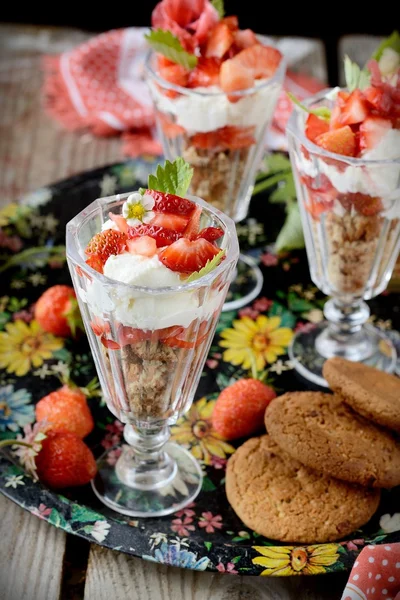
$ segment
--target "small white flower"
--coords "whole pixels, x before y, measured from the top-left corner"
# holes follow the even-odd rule
[[[386,533],[391,533],[395,532],[400,531],[400,513],[396,513],[391,516],[390,514],[384,514],[380,519],[379,523],[382,530]]]
[[[281,373],[287,370],[287,369],[281,359],[279,359],[273,364],[272,364],[269,370],[271,372],[273,372],[277,374],[278,375],[283,374]]]
[[[151,550],[156,546],[160,545],[162,543],[167,543],[167,538],[166,534],[159,532],[157,532],[149,536],[152,541],[150,549]]]
[[[109,533],[110,525],[107,521],[96,521],[93,526],[91,533],[92,537],[98,541],[100,543],[104,541],[108,534]]]
[[[13,289],[21,289],[25,287],[26,287],[26,282],[22,280],[18,280],[14,279],[16,280],[12,280],[10,286]]]
[[[29,274],[28,279],[33,286],[36,287],[45,284],[47,279],[46,276],[43,275],[39,273],[34,273],[30,275]]]
[[[318,323],[322,321],[324,317],[323,312],[322,310],[318,309],[313,309],[301,315],[305,318],[305,319],[312,323]]]
[[[128,225],[133,226],[137,226],[143,223],[148,223],[154,218],[154,212],[151,210],[154,206],[154,200],[150,195],[144,194],[143,196],[138,192],[134,192],[129,196],[124,204],[122,210],[123,217],[126,218]]]
[[[5,478],[7,482],[4,487],[11,487],[15,489],[16,489],[18,485],[25,485],[24,481],[22,481],[24,476],[25,475],[18,475],[20,476],[12,475],[14,476],[9,476]]]

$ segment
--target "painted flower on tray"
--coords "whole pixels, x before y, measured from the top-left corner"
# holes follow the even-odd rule
[[[391,533],[395,532],[400,531],[400,513],[396,513],[391,516],[390,514],[384,514],[380,519],[379,523],[382,530],[386,533]]]
[[[197,558],[197,554],[186,550],[181,550],[179,545],[169,545],[163,542],[160,547],[154,551],[154,556],[148,555],[143,555],[142,558],[148,560],[159,563],[188,569],[192,569],[202,571],[206,570],[209,563],[209,558],[207,557]]]
[[[225,566],[224,564],[220,562],[220,563],[216,565],[216,568],[219,572],[224,573],[237,574],[238,572],[235,568],[235,564],[231,562],[228,562]]]
[[[29,508],[30,512],[36,516],[41,519],[45,519],[51,514],[52,510],[51,508],[46,507],[46,505],[42,503],[40,503],[38,507],[31,507]]]
[[[18,376],[23,376],[27,374],[31,367],[40,367],[45,359],[51,358],[54,351],[61,349],[63,346],[63,341],[48,333],[43,331],[35,320],[28,324],[21,320],[5,325],[5,331],[0,332],[0,368],[6,368],[8,373],[14,373]]]
[[[7,386],[0,388],[0,431],[5,431],[6,429],[15,432],[20,428],[34,421],[34,407],[30,404],[31,400],[31,395],[26,389],[14,390],[14,385],[7,385]]]
[[[223,354],[223,360],[237,366],[241,365],[245,369],[250,369],[255,364],[257,370],[262,371],[267,363],[271,364],[276,360],[279,355],[285,354],[288,345],[292,339],[293,335],[293,331],[289,328],[285,327],[280,327],[281,323],[281,318],[277,316],[268,317],[264,315],[260,315],[254,321],[247,316],[233,322],[233,328],[229,328],[222,331],[220,344],[223,348],[227,348]]]
[[[200,528],[204,528],[207,533],[214,533],[216,529],[222,529],[222,515],[214,515],[208,511],[207,512],[203,512],[198,524]]]
[[[215,404],[215,400],[207,402],[207,398],[203,398],[192,405],[190,411],[180,418],[176,425],[171,428],[171,434],[172,440],[189,448],[194,456],[200,461],[207,465],[211,465],[214,456],[223,459],[234,452],[234,447],[224,441],[218,433],[212,428],[211,417],[213,408]]]
[[[316,575],[325,573],[328,570],[325,568],[331,566],[337,562],[339,558],[338,550],[339,544],[321,544],[317,545],[307,546],[302,547],[296,546],[267,547],[261,546],[256,546],[252,548],[261,555],[252,559],[253,564],[265,567],[265,570],[260,575],[271,576],[308,575]]]
[[[177,518],[172,520],[171,530],[175,532],[180,536],[188,536],[191,534],[188,532],[196,530],[193,524],[193,519],[189,516],[185,516],[182,518]]]
[[[19,212],[19,205],[16,203],[10,203],[0,209],[0,227],[6,226],[13,222],[17,219]]]
[[[18,485],[22,485],[21,486],[25,485],[25,482],[23,481],[24,475],[13,475],[5,477],[6,482],[5,487],[11,487],[15,489],[16,489]]]
[[[90,532],[91,536],[97,541],[100,543],[104,541],[108,534],[111,526],[107,521],[99,520],[94,523],[93,527]]]

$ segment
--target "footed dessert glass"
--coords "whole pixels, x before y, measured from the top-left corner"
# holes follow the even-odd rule
[[[156,54],[151,51],[146,60],[146,77],[154,103],[158,135],[163,147],[164,156],[172,161],[180,155],[192,166],[194,171],[190,189],[191,194],[197,195],[229,216],[237,223],[247,216],[256,176],[265,148],[265,135],[272,118],[281,89],[285,73],[285,63],[283,57],[273,77],[266,80],[261,80],[252,88],[227,94],[214,86],[190,89],[173,84],[160,77],[156,69]],[[252,258],[241,254],[238,265],[239,274],[246,274],[247,282],[243,287],[234,281],[229,294],[237,299],[225,303],[223,310],[237,309],[252,301],[261,291],[263,280],[261,271]]]
[[[67,260],[105,400],[110,411],[125,424],[124,435],[126,445],[108,450],[98,461],[98,472],[92,482],[93,490],[102,502],[116,511],[131,516],[161,516],[177,511],[193,501],[200,490],[202,481],[201,469],[194,457],[184,448],[169,442],[169,428],[191,405],[214,333],[224,300],[234,273],[239,252],[234,221],[196,197],[187,196],[202,207],[201,227],[218,226],[225,232],[218,245],[226,251],[224,260],[213,270],[197,280],[171,287],[157,288],[132,286],[109,278],[90,268],[85,261],[85,249],[92,236],[100,231],[110,212],[120,215],[122,206],[129,193],[96,200],[67,224]]]
[[[322,375],[322,366],[325,359],[336,356],[368,364],[392,373],[396,362],[396,351],[390,339],[380,330],[367,323],[371,311],[365,302],[384,291],[390,279],[400,249],[400,147],[397,158],[377,160],[341,156],[328,152],[309,141],[303,132],[307,113],[295,109],[290,117],[287,128],[290,157],[294,175],[306,246],[311,278],[317,287],[331,297],[325,304],[324,313],[326,320],[308,332],[299,332],[294,338],[288,351],[297,371],[309,381],[328,387]],[[332,102],[326,98],[327,90],[306,101],[308,106],[331,106]]]

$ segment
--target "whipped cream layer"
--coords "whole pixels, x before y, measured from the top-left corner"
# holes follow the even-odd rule
[[[174,98],[169,98],[163,94],[154,82],[148,82],[157,108],[160,112],[175,115],[176,123],[185,129],[189,135],[197,133],[213,131],[228,125],[235,126],[255,126],[257,130],[261,130],[267,122],[271,121],[281,86],[277,83],[265,85],[268,80],[258,80],[253,94],[245,95],[236,102],[231,102],[218,86],[198,87]]]
[[[210,294],[208,302],[204,305],[200,306],[198,290],[177,292],[170,294],[154,295],[122,286],[106,287],[94,279],[86,291],[81,296],[96,316],[102,317],[105,313],[112,312],[114,319],[123,325],[144,330],[155,330],[173,326],[188,327],[192,321],[198,318],[207,318],[219,307],[222,300],[222,293]],[[124,253],[119,255],[109,257],[104,267],[104,275],[117,281],[131,285],[153,289],[181,285],[182,281],[178,274],[165,267],[160,261],[157,255],[150,258],[144,256]]]

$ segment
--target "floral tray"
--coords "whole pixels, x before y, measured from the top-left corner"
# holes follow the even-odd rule
[[[247,373],[246,355],[249,347],[260,369],[268,368],[268,383],[279,392],[305,388],[305,383],[297,378],[285,353],[290,331],[313,327],[321,318],[325,299],[310,283],[306,256],[303,249],[275,255],[270,248],[284,221],[284,210],[279,203],[269,202],[266,192],[253,197],[250,217],[238,226],[241,248],[256,257],[264,273],[265,284],[261,295],[253,304],[240,311],[222,314],[194,403],[190,411],[172,430],[172,438],[189,448],[202,465],[204,472],[203,488],[195,503],[169,517],[149,519],[129,519],[109,510],[98,501],[89,486],[68,490],[60,495],[33,481],[7,453],[0,454],[0,489],[9,498],[35,515],[68,532],[113,549],[161,563],[191,569],[255,575],[310,575],[349,570],[364,545],[400,541],[400,514],[394,514],[400,505],[400,487],[383,493],[380,509],[367,526],[343,542],[300,547],[283,545],[263,537],[250,530],[237,518],[226,499],[224,485],[225,463],[236,447],[221,439],[212,428],[210,418],[216,394],[231,382]],[[63,340],[42,332],[32,317],[32,305],[46,288],[57,283],[71,283],[63,254],[65,223],[97,197],[132,189],[145,183],[155,164],[142,159],[94,170],[26,195],[19,205],[13,204],[0,210],[0,272],[2,288],[8,292],[0,300],[0,438],[13,438],[34,422],[34,405],[41,397],[60,386],[57,376],[68,369],[75,383],[86,385],[95,374],[86,338],[79,341]],[[98,398],[89,401],[97,425],[86,441],[97,456],[120,440],[123,428]],[[389,331],[394,342],[400,350],[399,313],[393,310],[396,300],[395,294],[386,293],[370,304],[376,325]],[[266,324],[276,330],[275,340],[281,339],[281,348],[274,353],[263,344],[253,344],[255,334],[262,339]],[[231,347],[232,331],[242,333],[243,349]],[[179,489],[170,488],[170,494],[179,494]],[[178,487],[187,485],[182,480]]]

